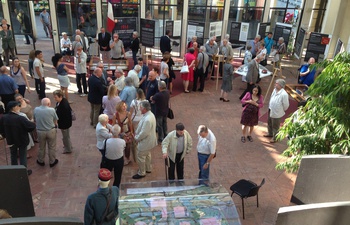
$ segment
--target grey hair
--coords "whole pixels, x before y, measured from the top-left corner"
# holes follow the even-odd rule
[[[112,127],[111,132],[114,137],[115,137],[119,135],[121,131],[121,129],[119,125],[117,124],[116,124]]]
[[[215,41],[217,39],[215,38],[217,37],[213,36],[209,39]]]
[[[205,46],[202,46],[199,48],[202,52],[206,52],[206,50]]]
[[[135,31],[132,33],[138,37],[138,35],[139,35],[137,31]]]
[[[254,38],[258,38],[261,39],[261,37],[262,36],[258,35]]]
[[[145,110],[150,111],[151,110],[151,106],[149,102],[147,101],[142,101],[140,104],[142,108],[147,109]]]
[[[133,81],[131,77],[126,77],[124,80],[125,85],[127,86],[131,86],[133,83]]]
[[[98,122],[102,123],[103,122],[107,122],[108,120],[108,115],[104,114],[100,114],[102,115],[99,115],[98,120]]]
[[[225,36],[225,39],[229,39],[230,37],[229,33],[228,35],[227,33]]]
[[[138,65],[135,65],[134,70],[137,71],[141,71],[141,69],[142,69],[140,65],[136,64]]]
[[[279,37],[279,41],[283,41],[284,43],[284,38],[283,37]]]
[[[124,74],[124,73],[123,69],[119,68],[118,69],[117,67],[116,72],[120,72],[123,76]]]

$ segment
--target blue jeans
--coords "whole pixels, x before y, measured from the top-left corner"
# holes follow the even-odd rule
[[[209,179],[209,175],[210,165],[208,165],[208,168],[204,170],[203,167],[204,165],[207,161],[210,156],[210,154],[207,155],[205,154],[198,153],[199,170],[199,174],[198,178],[201,179],[207,180]]]
[[[162,142],[165,137],[167,134],[167,116],[157,116],[156,119],[156,127],[158,135],[158,141],[161,142]]]

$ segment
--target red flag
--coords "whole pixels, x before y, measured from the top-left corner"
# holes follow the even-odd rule
[[[111,1],[112,0],[108,0],[108,4],[107,19],[107,30],[108,32],[112,32],[114,28],[115,24],[114,20],[113,7]]]

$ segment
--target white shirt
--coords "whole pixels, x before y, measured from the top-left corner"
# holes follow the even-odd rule
[[[113,127],[109,124],[107,124],[107,128],[101,125],[103,124],[99,123],[98,123],[96,127],[96,136],[97,142],[96,147],[99,149],[103,149],[104,145],[104,140],[112,137],[112,134],[108,132],[110,131],[107,129],[111,129]]]
[[[216,138],[215,136],[209,128],[208,130],[208,135],[204,138],[199,135],[198,134],[199,141],[198,139],[197,149],[198,153],[210,155],[208,154],[215,154],[216,148]]]
[[[132,116],[131,114],[131,119],[132,117],[133,121],[138,122],[141,120],[142,116],[141,109],[140,110],[141,102],[144,101],[148,101],[146,100],[138,100],[134,99],[131,103],[129,107],[134,109]],[[136,112],[136,116],[135,114]]]
[[[140,87],[139,86],[139,79],[138,74],[134,69],[129,71],[127,76],[131,78],[132,78],[133,82],[133,86],[136,88]]]
[[[74,66],[75,64],[76,73],[78,74],[82,74],[87,73],[86,63],[87,57],[86,53],[82,51],[80,57],[80,64],[78,60],[78,55],[75,56],[75,62]]]
[[[285,111],[288,109],[289,105],[289,98],[287,92],[283,89],[277,92],[275,88],[270,98],[269,106],[270,112],[270,117],[273,118],[280,118],[284,116],[285,115]]]
[[[62,38],[60,41],[61,51],[64,51],[68,49],[70,47],[63,47],[63,45],[66,45],[71,46],[72,43],[71,42],[69,38],[67,36],[67,39]]]
[[[124,89],[125,83],[124,81],[125,77],[123,74],[121,77],[117,78],[116,77],[115,84],[116,85],[118,90],[121,91]]]
[[[106,148],[106,155],[105,155],[107,159],[114,160],[121,159],[119,158],[123,157],[123,153],[126,146],[126,141],[120,138],[109,138],[111,139],[107,139]]]
[[[34,69],[34,78],[36,79],[40,79],[39,75],[37,74],[36,67],[39,67],[39,70],[42,77],[44,77],[43,69],[41,60],[37,58],[36,57],[33,63]]]

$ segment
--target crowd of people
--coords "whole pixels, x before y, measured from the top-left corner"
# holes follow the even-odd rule
[[[177,123],[174,130],[168,132],[167,119],[172,91],[172,79],[176,78],[172,67],[174,63],[172,59],[169,32],[161,38],[160,48],[163,55],[161,65],[150,68],[145,65],[142,58],[136,58],[136,43],[133,50],[134,67],[126,74],[118,67],[110,77],[104,69],[103,63],[99,63],[87,80],[87,48],[78,29],[75,38],[75,42],[71,43],[64,32],[61,42],[62,54],[55,54],[52,58],[53,65],[56,70],[60,89],[53,92],[55,107],[51,107],[51,100],[45,96],[45,76],[43,68],[43,53],[39,50],[32,52],[29,72],[35,80],[35,89],[41,102],[40,106],[33,108],[28,100],[24,98],[26,89],[31,92],[25,69],[21,65],[16,57],[9,71],[6,66],[0,67],[0,95],[7,112],[0,120],[0,133],[6,137],[7,143],[11,145],[11,165],[18,165],[17,153],[21,165],[27,166],[27,151],[35,140],[40,143],[36,163],[41,166],[45,166],[46,145],[48,149],[49,167],[53,167],[59,162],[56,156],[56,141],[57,129],[61,130],[64,149],[63,154],[71,154],[73,150],[70,134],[74,113],[70,105],[68,90],[70,84],[67,65],[64,61],[69,62],[73,54],[76,73],[77,94],[83,97],[87,96],[87,100],[90,104],[90,124],[95,130],[97,142],[96,146],[101,155],[100,171],[99,176],[100,188],[97,192],[109,193],[114,198],[118,198],[118,188],[122,180],[123,168],[133,161],[138,164],[138,169],[132,179],[141,179],[152,172],[151,150],[161,144],[163,158],[167,161],[169,180],[184,180],[184,159],[192,150],[193,139],[182,123]],[[229,102],[228,93],[232,90],[233,72],[233,52],[228,36],[218,45],[214,36],[204,46],[199,46],[194,36],[188,44],[188,51],[184,58],[189,68],[188,73],[181,74],[185,93],[190,93],[189,82],[193,82],[191,91],[203,91],[205,80],[214,74],[213,61],[217,54],[224,55],[224,61],[219,72],[223,79],[221,89],[220,101]],[[247,87],[240,98],[243,109],[240,123],[242,124],[242,142],[253,142],[253,131],[258,122],[263,102],[262,90],[259,84],[259,64],[266,60],[272,50],[271,33],[261,42],[260,37],[255,38],[247,47],[244,61],[248,67],[246,79]],[[271,137],[270,143],[275,143],[280,124],[280,120],[289,106],[288,95],[284,89],[286,82],[282,79],[277,79],[270,99],[268,115],[268,132],[264,137]],[[198,142],[196,147],[198,160],[199,177],[203,182],[209,179],[210,165],[216,156],[216,138],[213,131],[205,125],[200,125],[197,130]],[[110,34],[103,27],[97,37],[102,60],[117,60],[126,58],[123,44],[117,33]],[[85,220],[92,220],[91,215],[98,197],[96,193],[89,196],[85,208]],[[314,71],[308,68],[315,61],[310,59],[309,64],[301,69],[300,80],[309,80],[303,77]],[[112,177],[110,173],[114,171],[113,189],[107,188]],[[138,34],[134,31],[133,42],[138,43]],[[284,54],[279,44],[276,54]],[[14,120],[17,126],[9,126]],[[27,168],[28,176],[33,172]]]

